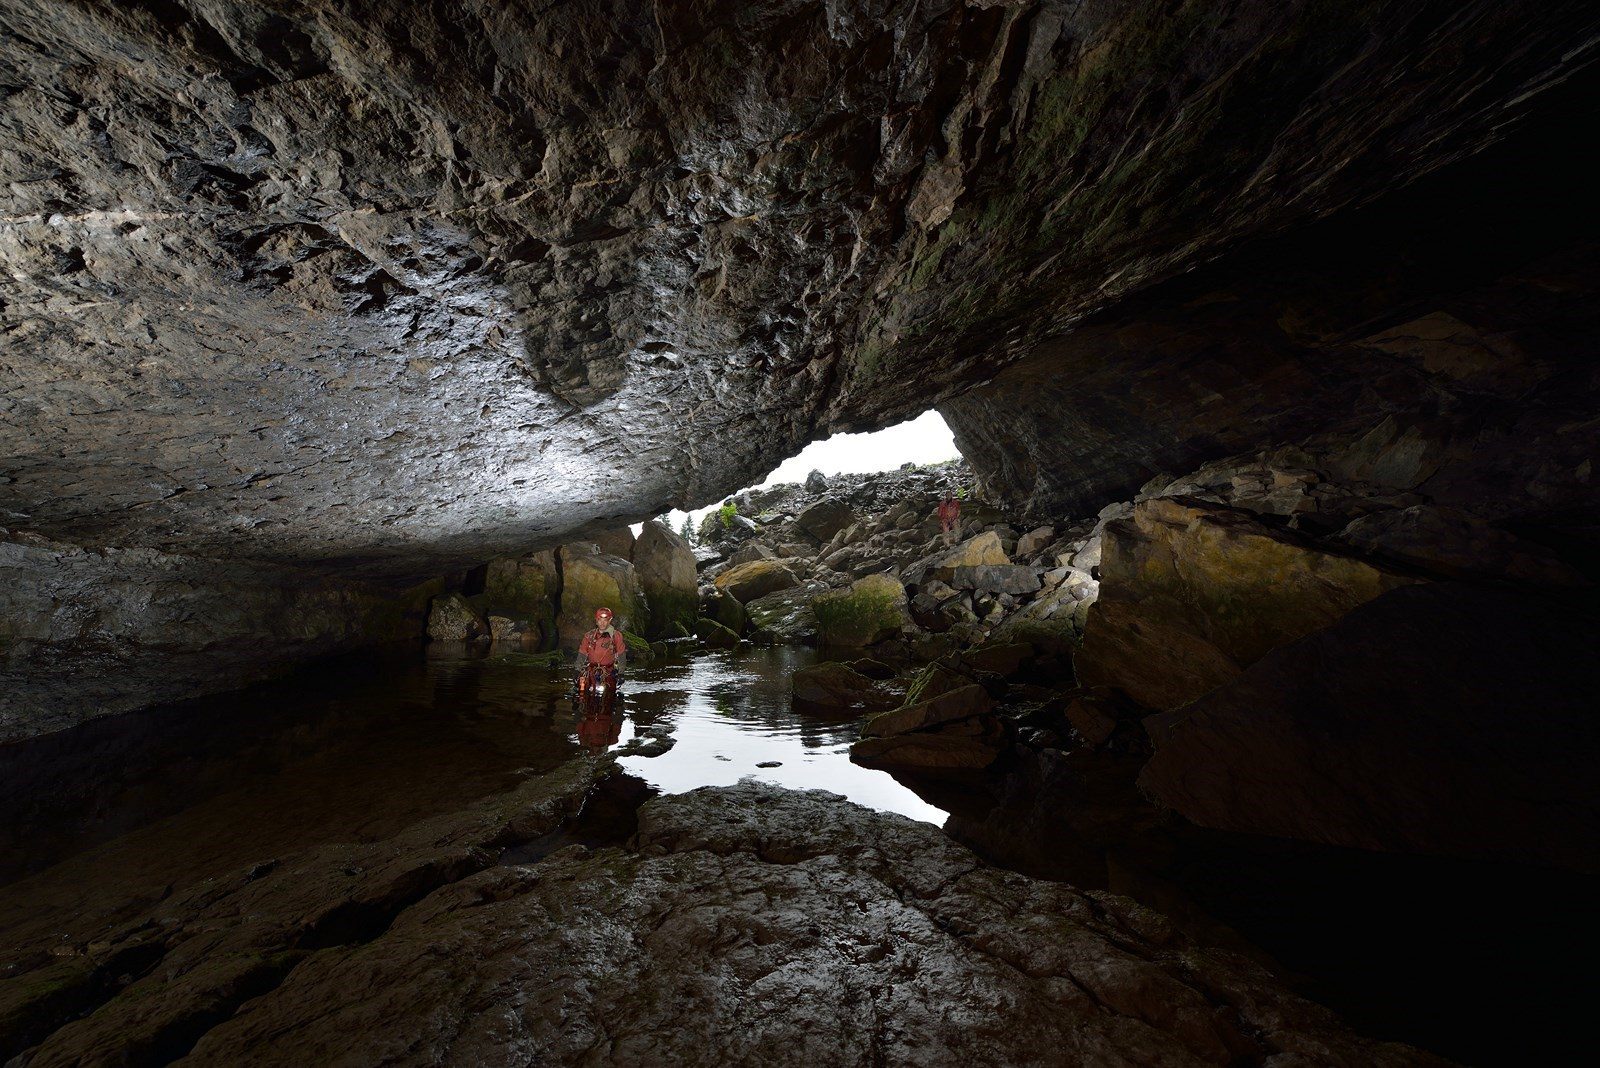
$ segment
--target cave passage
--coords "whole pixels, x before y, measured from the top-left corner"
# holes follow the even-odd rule
[[[1600,7],[1591,0],[888,0],[415,4],[409,0],[0,0],[0,1063],[7,1068],[282,1065],[942,1066],[1571,1064],[1589,1053],[1600,927],[1600,207],[1581,132],[1600,128]]]

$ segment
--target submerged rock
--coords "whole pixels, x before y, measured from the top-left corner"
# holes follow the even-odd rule
[[[947,728],[860,739],[850,749],[852,761],[869,767],[907,770],[919,772],[972,772],[986,770],[998,760],[1006,737],[997,721],[990,718],[968,720]]]
[[[792,675],[792,697],[796,706],[803,709],[853,712],[893,707],[898,699],[876,685],[874,680],[843,663],[825,662],[800,669]]]

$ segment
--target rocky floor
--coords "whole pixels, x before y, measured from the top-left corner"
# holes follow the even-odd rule
[[[570,815],[607,762],[540,778],[471,811],[425,822],[381,844],[314,851],[179,894],[90,944],[56,943],[27,974],[0,983],[6,1034],[18,1065],[141,1063],[246,1064],[772,1064],[1402,1064],[1443,1063],[1412,1048],[1363,1040],[1246,957],[1194,942],[1161,916],[1119,896],[1040,881],[990,866],[931,826],[857,807],[834,795],[746,784],[649,801],[639,810],[637,834],[614,846],[564,848],[532,864],[495,865],[502,848],[547,834]]]

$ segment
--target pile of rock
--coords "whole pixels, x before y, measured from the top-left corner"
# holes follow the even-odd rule
[[[780,485],[731,498],[732,510],[709,513],[701,528],[701,630],[723,642],[742,635],[756,641],[861,648],[897,641],[928,655],[983,642],[1006,628],[1063,650],[1075,643],[1098,586],[1093,573],[1102,524],[1018,527],[994,509],[965,495],[971,476],[958,462],[870,475],[823,477],[815,473],[803,484]],[[965,499],[955,545],[945,545],[935,510],[944,493],[959,491]]]
[[[595,609],[604,606],[614,610],[617,626],[628,636],[631,655],[646,659],[652,654],[651,640],[689,637],[696,623],[698,594],[695,556],[690,544],[660,521],[645,522],[636,538],[628,527],[600,533],[593,541],[580,541],[518,557],[493,560],[477,573],[481,588],[471,593],[472,575],[457,581],[458,589],[436,596],[430,608],[427,630],[430,640],[450,642],[491,641],[533,648],[573,647],[593,624]]]

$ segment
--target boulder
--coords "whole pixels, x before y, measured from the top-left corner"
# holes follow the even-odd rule
[[[742,545],[728,556],[727,561],[729,565],[736,565],[758,560],[767,560],[776,559],[778,555],[761,542],[753,540]]]
[[[751,560],[728,567],[716,577],[715,582],[717,589],[727,592],[746,605],[758,598],[796,586],[799,580],[788,567],[776,560]]]
[[[725,591],[717,590],[703,601],[704,615],[715,620],[737,634],[743,634],[748,622],[746,609],[733,595]]]
[[[1015,675],[1026,665],[1036,659],[1037,653],[1033,645],[1025,642],[997,642],[967,651],[961,658],[962,667],[969,670],[986,672],[1008,677]]]
[[[869,678],[876,680],[886,680],[892,678],[896,674],[895,669],[880,661],[870,658],[862,658],[851,662],[849,666],[855,671]]]
[[[1090,749],[1097,748],[1109,740],[1119,725],[1119,707],[1108,695],[1080,692],[1069,697],[1063,709],[1064,717]]]
[[[799,669],[792,675],[792,700],[797,707],[812,710],[832,710],[851,712],[892,707],[897,702],[894,697],[885,693],[874,684],[873,680],[842,663],[826,662]]]
[[[959,671],[950,660],[939,660],[925,666],[913,680],[906,694],[904,704],[909,705],[919,703],[974,683],[972,677]]]
[[[886,574],[872,574],[856,580],[846,589],[824,593],[814,599],[811,606],[817,621],[819,639],[825,646],[864,647],[884,639],[898,636],[910,622],[905,588],[896,577]]]
[[[1104,531],[1099,598],[1088,613],[1081,646],[1074,658],[1079,681],[1088,686],[1111,686],[1148,708],[1170,710],[1215,688],[1273,649],[1333,623],[1361,603],[1417,579],[1372,562],[1319,547],[1287,531],[1266,527],[1246,513],[1186,498],[1159,498],[1138,503],[1129,519],[1110,521]]]
[[[698,613],[697,573],[694,553],[688,541],[659,521],[652,520],[642,525],[641,532],[633,544],[632,561],[639,585],[647,600],[649,615],[645,630],[652,637],[668,636],[681,627],[685,632],[693,625]]]
[[[702,616],[696,621],[694,633],[697,638],[708,647],[723,648],[735,646],[739,641],[739,635],[716,621]]]
[[[630,526],[624,525],[609,530],[585,535],[586,540],[598,546],[601,552],[625,559],[631,558],[636,539]]]
[[[434,598],[431,602],[427,625],[428,638],[437,641],[468,641],[489,637],[488,625],[479,610],[461,593],[449,593]]]
[[[1001,754],[1004,734],[991,717],[979,734],[955,734],[940,732],[921,732],[894,736],[863,738],[852,744],[850,752],[852,761],[870,767],[902,768],[923,771],[981,771],[991,766]]]
[[[538,644],[541,632],[539,626],[531,621],[498,615],[489,615],[487,621],[491,638],[497,643],[515,642],[525,644]]]
[[[986,714],[993,708],[994,700],[982,686],[968,682],[967,684],[926,700],[881,713],[869,720],[862,728],[863,738],[892,736],[925,729],[948,723]]]
[[[1366,849],[1445,854],[1600,870],[1600,776],[1595,775],[1594,754],[1600,751],[1600,718],[1594,714],[1594,694],[1600,691],[1600,615],[1592,601],[1508,586],[1446,582],[1397,588],[1353,610],[1332,625],[1268,653],[1230,682],[1183,709],[1145,719],[1156,751],[1138,780],[1145,793],[1199,825]]]
[[[798,514],[794,521],[796,527],[820,543],[826,543],[841,531],[847,528],[856,521],[856,516],[847,503],[834,497],[825,497]]]
[[[825,582],[809,581],[790,589],[767,595],[750,602],[744,606],[750,630],[762,634],[772,641],[785,644],[815,644],[818,638],[817,622],[811,606],[813,599],[829,589]]]
[[[1016,555],[1020,558],[1030,558],[1041,551],[1049,545],[1055,537],[1056,531],[1053,526],[1040,526],[1018,537],[1016,548]]]
[[[908,583],[921,583],[927,578],[935,578],[948,584],[956,568],[990,565],[1007,565],[1011,562],[1003,547],[998,535],[991,531],[983,531],[950,548],[942,550],[906,568],[903,576]]]
[[[698,532],[698,537],[701,545],[727,547],[749,539],[757,534],[757,525],[747,517],[736,513],[725,518],[720,509],[714,509],[706,514],[702,520]]]
[[[532,637],[547,645],[554,645],[557,634],[556,622],[561,586],[561,580],[554,550],[545,550],[520,557],[495,559],[488,564],[481,601],[488,613],[512,619],[524,620],[532,625]]]
[[[957,589],[978,590],[990,593],[1019,595],[1033,593],[1041,587],[1040,573],[1031,567],[1012,565],[979,565],[954,567],[947,584]]]
[[[558,552],[562,573],[562,593],[557,627],[561,644],[568,647],[575,646],[584,634],[594,626],[594,612],[600,607],[608,607],[613,611],[617,628],[624,631],[632,631],[648,625],[647,605],[639,590],[636,573],[631,561],[601,552],[594,543],[576,542],[561,547]]]
[[[657,652],[655,646],[646,638],[638,634],[623,632],[627,651],[627,662],[634,664],[648,664],[657,658]]]

